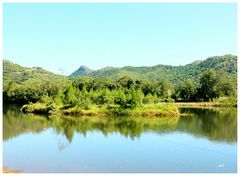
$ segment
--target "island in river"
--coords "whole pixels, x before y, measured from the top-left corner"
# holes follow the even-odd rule
[[[24,172],[103,172],[223,172],[233,173],[237,171],[237,104],[236,57],[227,55],[218,57],[211,57],[204,61],[180,67],[158,66],[151,68],[130,68],[123,68],[125,75],[112,79],[117,70],[112,70],[109,78],[109,69],[105,72],[93,72],[86,75],[72,75],[68,77],[54,74],[38,67],[32,68],[23,67],[4,60],[3,100],[4,109],[3,118],[3,164],[9,168],[5,171],[20,169]],[[152,79],[145,79],[149,72]],[[169,75],[163,76],[163,71]],[[131,77],[134,71],[135,76]],[[139,77],[135,75],[145,75]]]
[[[207,104],[219,106],[237,106],[237,57],[233,55],[225,55],[223,56],[210,57],[203,61],[182,66],[169,66],[159,65],[151,67],[136,67],[108,68],[95,71],[90,71],[85,67],[81,67],[68,77],[55,74],[38,67],[29,68],[18,65],[4,59],[3,66],[3,99],[4,103],[17,103],[23,105],[22,110],[27,113],[56,114],[81,116],[85,115],[94,116],[98,115],[109,116],[159,116],[163,117],[172,116],[179,116],[179,112],[174,104],[166,104],[164,103],[182,102],[195,102],[209,106]]]

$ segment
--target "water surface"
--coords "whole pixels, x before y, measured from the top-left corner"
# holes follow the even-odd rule
[[[225,109],[221,108],[202,109],[188,108],[180,109],[183,114],[191,114],[177,118],[153,118],[131,117],[84,117],[80,118],[60,117],[47,117],[36,115],[25,115],[19,112],[19,107],[12,105],[5,105],[3,116],[3,163],[10,169],[21,169],[25,172],[39,173],[58,172],[93,172],[159,172],[163,173],[168,172],[237,172],[237,112],[236,108]]]

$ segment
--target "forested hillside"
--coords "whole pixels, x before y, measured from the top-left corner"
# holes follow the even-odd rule
[[[63,81],[67,81],[67,77],[60,75],[55,74],[51,72],[45,70],[39,67],[35,67],[31,68],[21,66],[17,64],[15,64],[7,60],[3,60],[3,97],[4,101],[9,101],[17,103],[20,102],[20,103],[33,102],[37,99],[43,94],[42,92],[47,90],[47,88],[50,92],[50,86],[52,89],[54,85],[58,85],[59,83],[63,83]]]
[[[85,76],[101,78],[108,78],[113,80],[117,80],[125,76],[126,76],[132,79],[144,80],[162,80],[164,79],[168,81],[173,84],[177,84],[182,81],[187,79],[191,79],[195,82],[197,82],[203,72],[211,68],[211,69],[236,77],[237,69],[237,57],[233,55],[226,55],[220,56],[210,57],[203,61],[196,61],[190,64],[183,66],[158,65],[151,67],[133,67],[129,66],[120,68],[108,67],[99,70],[93,71],[88,68],[84,72],[84,67],[81,67],[72,74],[71,73],[70,77],[75,76]]]
[[[12,62],[7,60],[3,60],[3,83],[7,83],[11,81],[13,81],[17,83],[22,84],[25,82],[29,82],[30,83],[36,81],[52,81],[57,79],[61,79],[65,76],[55,74],[51,72],[45,70],[40,67],[36,67],[30,68],[21,66],[17,64],[12,63]]]
[[[108,67],[97,71],[93,71],[84,66],[74,73],[73,76],[78,74],[85,75],[76,77],[72,76],[68,77],[55,74],[38,67],[29,68],[20,66],[11,62],[3,60],[3,100],[7,102],[11,102],[24,104],[39,103],[44,112],[46,111],[72,107],[83,109],[90,109],[97,106],[107,106],[107,112],[109,107],[124,109],[130,109],[140,107],[144,104],[152,104],[162,102],[172,102],[176,101],[187,102],[205,102],[214,101],[219,98],[230,104],[236,105],[237,85],[237,57],[232,55],[223,55],[225,56],[211,57],[203,61],[195,61],[194,63],[183,66],[169,66],[159,65],[152,67],[130,67],[116,68]],[[114,112],[123,112],[118,109],[114,109]]]

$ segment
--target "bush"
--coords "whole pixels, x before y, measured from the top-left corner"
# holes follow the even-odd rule
[[[88,97],[87,99],[81,101],[78,105],[78,107],[82,108],[86,110],[89,110],[91,107],[92,106],[91,101]]]
[[[171,102],[171,103],[175,102],[175,100],[169,97],[165,99],[165,102]]]
[[[143,103],[145,104],[149,104],[154,103],[154,98],[151,93],[148,93],[147,96],[146,95],[143,99]]]

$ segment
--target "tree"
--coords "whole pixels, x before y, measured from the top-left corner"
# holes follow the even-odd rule
[[[103,89],[103,92],[102,90],[99,97],[98,98],[98,102],[97,100],[98,104],[112,104],[114,100],[113,101],[113,97],[111,95],[111,91],[110,93],[109,89]]]
[[[217,91],[219,92],[220,96],[236,96],[237,92],[237,83],[236,79],[232,78],[233,77],[228,76],[225,74],[221,74],[220,80],[219,81],[216,87]]]
[[[132,85],[129,90],[127,94],[127,98],[126,107],[131,108],[132,108],[132,109],[137,107],[140,103],[141,100],[138,98],[140,98],[137,94],[137,92],[134,87],[133,85]]]
[[[213,100],[211,99],[215,98],[219,97],[219,93],[220,94],[216,87],[219,80],[219,76],[218,76],[217,72],[212,69],[208,69],[210,70],[205,71],[200,79],[200,86],[198,90],[198,98],[200,98],[200,100],[206,101]]]
[[[118,90],[120,91],[117,91],[117,95],[114,99],[114,103],[118,105],[122,108],[125,108],[126,106],[126,97],[123,91],[122,90]]]
[[[69,105],[72,106],[76,105],[77,101],[75,94],[75,91],[72,85],[70,83],[69,86],[68,84],[63,92],[63,96],[62,98],[64,103]]]
[[[196,100],[195,96],[196,98],[197,89],[192,80],[188,79],[185,81],[181,82],[179,87],[178,87],[176,95],[177,93],[181,99],[182,100],[186,102],[196,101]]]
[[[118,82],[121,86],[125,88],[126,87],[130,88],[130,87],[134,82],[130,77],[126,76],[123,77],[118,80]]]
[[[161,94],[162,98],[165,98],[163,99],[170,97],[171,95],[172,84],[169,82],[165,80],[162,80],[160,83],[161,90]]]
[[[141,88],[139,88],[136,90],[137,102],[138,100],[138,105],[142,105],[144,96],[144,94]]]
[[[154,103],[154,98],[152,94],[150,93],[148,93],[143,99],[143,103],[146,104]]]

